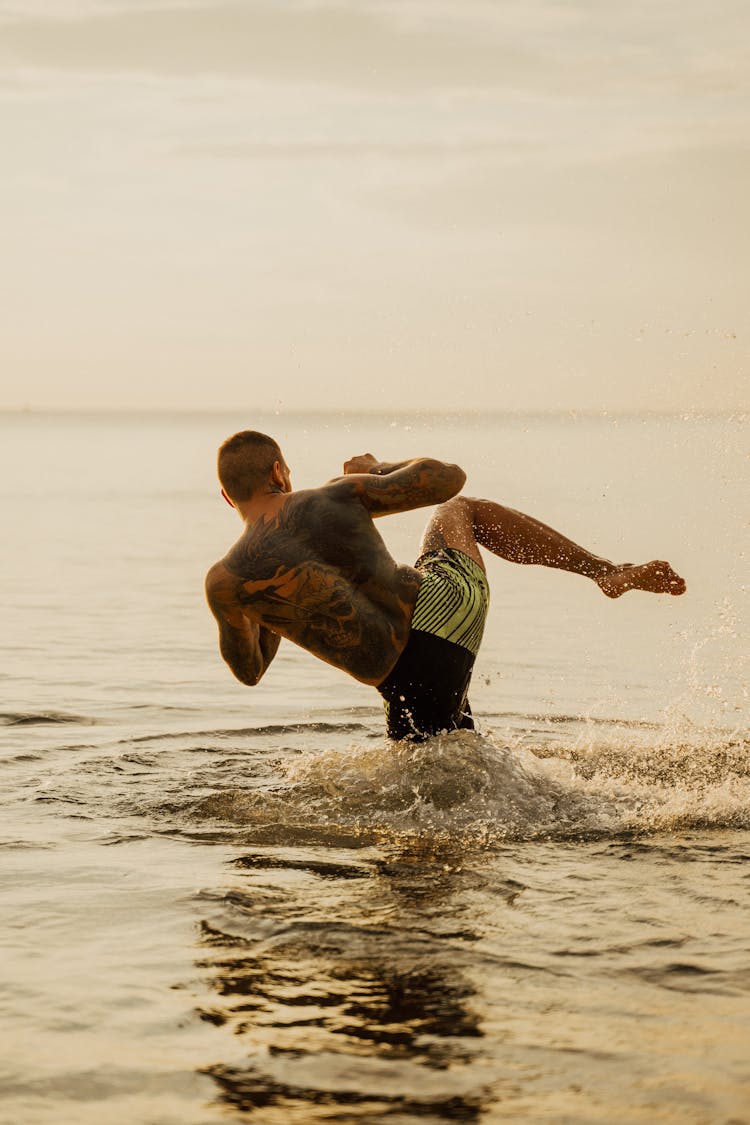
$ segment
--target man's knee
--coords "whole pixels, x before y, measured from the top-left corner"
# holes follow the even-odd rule
[[[461,494],[450,499],[436,508],[433,519],[437,522],[455,524],[473,528],[475,507],[476,503],[475,499]]]
[[[438,506],[431,519],[422,542],[422,553],[445,547],[454,547],[469,555],[482,566],[482,561],[476,543],[474,527],[476,501],[470,497],[459,495]]]

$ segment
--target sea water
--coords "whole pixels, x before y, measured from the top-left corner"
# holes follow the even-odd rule
[[[608,1122],[735,1123],[750,1122],[750,766],[748,762],[746,427],[742,418],[273,416],[4,416],[0,422],[2,542],[2,959],[0,1120],[14,1125],[279,1123]],[[689,583],[683,599],[632,593],[612,603],[582,577],[488,559],[493,605],[470,696],[479,729],[438,737],[416,748],[386,741],[378,695],[285,642],[260,686],[243,688],[222,664],[202,590],[203,573],[237,537],[241,526],[217,493],[214,449],[232,431],[250,426],[271,432],[282,444],[297,488],[337,476],[344,458],[365,451],[386,459],[428,454],[460,463],[468,473],[467,490],[529,512],[596,552],[621,562],[668,558]],[[379,528],[399,561],[414,561],[426,512],[379,520]]]

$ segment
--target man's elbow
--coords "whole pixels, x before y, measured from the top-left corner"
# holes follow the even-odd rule
[[[461,491],[466,481],[466,474],[462,468],[457,465],[443,462],[433,462],[435,469],[435,503],[442,503],[453,498]]]
[[[244,685],[250,687],[257,686],[263,675],[263,670],[257,672],[247,669],[239,669],[229,664],[230,669],[237,680]]]
[[[246,686],[256,686],[260,681],[265,671],[265,667],[259,663],[258,664],[237,660],[234,655],[223,651],[221,654],[227,666],[238,681]]]
[[[454,496],[461,492],[466,482],[467,477],[465,471],[457,465],[452,465],[451,468],[454,473],[454,482],[452,488],[451,496]]]

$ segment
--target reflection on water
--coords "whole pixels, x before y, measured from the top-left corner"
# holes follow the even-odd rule
[[[708,844],[703,836],[599,838],[575,845],[561,841],[473,843],[461,831],[445,846],[429,835],[391,831],[389,838],[337,837],[334,824],[283,841],[277,824],[264,831],[253,822],[248,843],[225,864],[226,881],[198,895],[202,913],[197,964],[204,991],[196,993],[197,1016],[214,1039],[198,1072],[214,1081],[215,1104],[270,1125],[336,1122],[368,1123],[594,1121],[620,1105],[612,1120],[652,1125],[655,1104],[670,1107],[665,1120],[700,1123],[738,1112],[746,1100],[740,1079],[750,983],[741,897],[747,838],[740,832]],[[692,998],[699,995],[703,1022],[685,1018]],[[724,1059],[725,1078],[716,1083],[716,1053]],[[689,1076],[676,1066],[682,1056],[692,1059]]]
[[[461,874],[460,856],[410,849],[369,861],[322,863],[302,853],[285,858],[254,852],[235,859],[233,887],[222,895],[223,928],[202,922],[200,970],[207,972],[218,999],[199,1015],[238,1037],[246,1053],[245,1061],[218,1062],[206,1069],[218,1086],[220,1100],[248,1113],[274,1108],[280,1122],[331,1120],[334,1109],[346,1109],[346,1120],[478,1120],[490,1092],[481,1080],[482,1029],[475,986],[464,968],[464,947],[476,940],[473,932],[456,928],[462,910],[453,901],[456,874]],[[519,888],[508,887],[509,899]]]

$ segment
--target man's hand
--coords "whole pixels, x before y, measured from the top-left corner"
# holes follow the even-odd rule
[[[425,458],[410,459],[394,462],[378,461],[372,454],[368,453],[352,457],[344,465],[344,475],[350,475],[361,474],[383,476],[390,475]]]
[[[344,463],[343,469],[345,475],[368,473],[372,473],[374,468],[380,464],[375,457],[369,453],[355,456]]]

